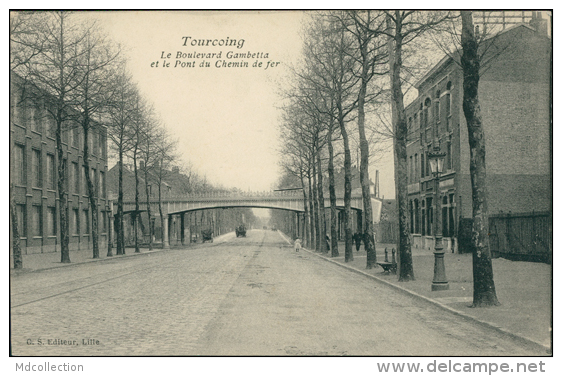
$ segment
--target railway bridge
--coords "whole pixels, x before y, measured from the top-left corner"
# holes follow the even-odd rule
[[[298,229],[304,221],[304,201],[302,191],[298,190],[291,191],[237,192],[194,194],[162,198],[163,215],[168,220],[164,220],[163,237],[164,247],[169,246],[169,225],[179,219],[182,237],[185,229],[184,217],[186,213],[203,210],[225,208],[261,208],[294,211]],[[361,217],[363,210],[363,202],[360,189],[352,191],[351,208]],[[371,201],[373,210],[373,223],[379,223],[382,204],[380,199],[372,197]],[[135,213],[135,201],[124,201],[124,213]],[[158,213],[158,200],[151,198],[150,203],[153,212]],[[344,198],[337,198],[336,207],[340,210],[344,209]],[[139,212],[146,211],[147,202],[140,202]],[[329,198],[324,198],[324,208],[330,208]]]

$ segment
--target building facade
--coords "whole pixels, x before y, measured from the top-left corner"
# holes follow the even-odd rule
[[[522,213],[551,210],[552,189],[550,167],[550,68],[551,40],[546,34],[525,24],[521,24],[502,31],[493,41],[502,50],[481,69],[479,94],[486,148],[488,215],[504,213]],[[450,251],[457,251],[460,237],[468,232],[472,215],[470,168],[470,153],[467,129],[462,107],[463,87],[462,70],[456,59],[445,57],[416,84],[418,96],[406,109],[409,130],[407,147],[408,171],[409,217],[413,248],[433,249],[435,200],[434,187],[435,182],[430,169],[428,155],[437,140],[442,151],[446,153],[437,196],[441,204],[440,219],[445,248]]]
[[[60,251],[59,210],[59,198],[57,189],[58,171],[58,156],[56,151],[55,130],[56,124],[46,110],[47,100],[41,99],[42,95],[35,95],[33,100],[22,94],[23,82],[18,76],[12,76],[10,98],[10,178],[12,193],[15,203],[22,254],[54,252]],[[84,143],[82,130],[78,124],[67,123],[62,135],[66,173],[66,185],[68,204],[69,234],[70,250],[92,248],[91,228],[92,218],[87,192],[83,154]],[[107,232],[109,227],[110,203],[108,199],[106,184],[107,162],[107,128],[98,124],[89,131],[90,173],[94,185],[97,202],[98,228],[100,247],[107,246]],[[27,83],[25,90],[40,90]]]

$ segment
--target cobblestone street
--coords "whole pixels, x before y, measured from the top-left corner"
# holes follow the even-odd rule
[[[192,247],[11,276],[11,342],[13,355],[297,355],[537,355],[534,350],[515,340],[492,331],[421,301],[399,293],[383,285],[304,252],[295,253],[290,245],[276,232],[254,230],[248,232],[248,238],[230,238],[229,242],[198,245]]]

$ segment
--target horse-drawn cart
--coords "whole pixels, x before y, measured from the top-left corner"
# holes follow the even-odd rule
[[[213,232],[211,229],[207,229],[205,230],[201,230],[202,242],[203,243],[207,241],[208,241],[212,243],[213,241]]]
[[[246,229],[245,225],[241,225],[237,227],[236,227],[235,231],[236,233],[236,237],[246,237]]]

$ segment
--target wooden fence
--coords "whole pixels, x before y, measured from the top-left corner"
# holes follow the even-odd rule
[[[505,214],[493,215],[489,217],[490,239],[490,247],[493,257],[503,257],[507,259],[546,262],[550,263],[552,259],[551,233],[552,217],[549,212],[533,212],[531,213]]]

